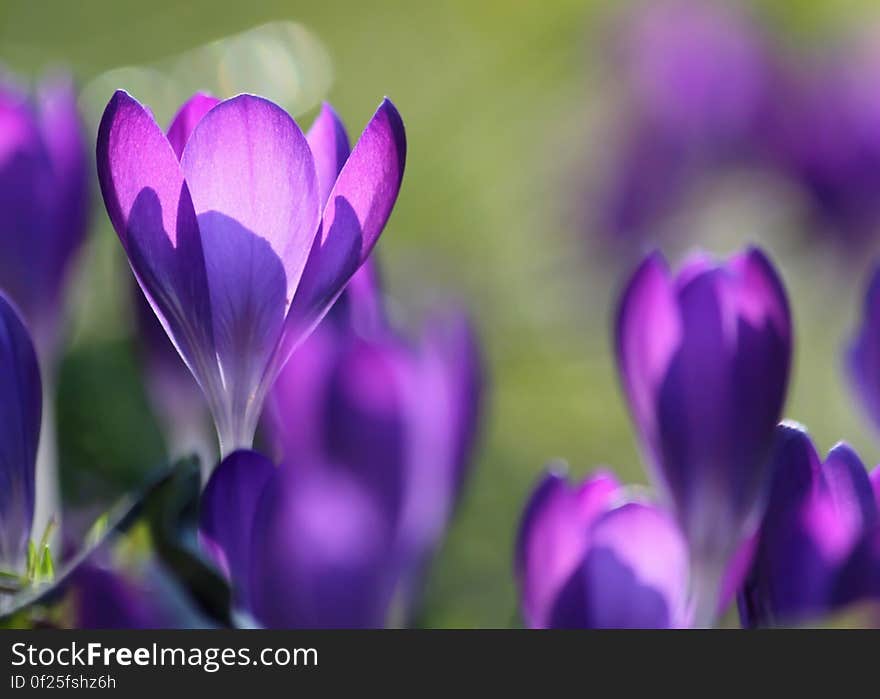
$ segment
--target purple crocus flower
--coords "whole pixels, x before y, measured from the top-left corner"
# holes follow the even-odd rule
[[[82,124],[76,108],[76,97],[71,81],[64,76],[44,81],[32,95],[0,78],[0,234],[0,286],[20,308],[32,332],[41,356],[46,362],[54,355],[62,291],[73,258],[86,236],[89,203],[87,158]]]
[[[688,542],[698,588],[698,625],[708,624],[715,609],[721,575],[760,517],[773,474],[768,457],[787,388],[792,345],[791,317],[783,286],[771,263],[759,249],[751,248],[721,264],[700,255],[693,257],[674,278],[661,254],[650,255],[634,274],[623,295],[617,316],[616,353],[623,388],[654,480],[669,502]]]
[[[662,132],[676,135],[679,140],[717,152],[749,142],[756,132],[768,101],[772,74],[770,52],[760,31],[748,16],[727,4],[697,0],[666,0],[640,4],[630,17],[620,40],[619,53],[623,83],[633,111],[642,121],[653,124]]]
[[[261,624],[271,626],[383,626],[388,624],[392,598],[401,600],[404,613],[411,611],[422,573],[440,539],[456,501],[473,446],[480,403],[481,372],[475,341],[466,320],[457,313],[432,323],[420,344],[414,347],[393,332],[382,311],[372,264],[361,269],[329,316],[296,352],[296,359],[285,366],[268,400],[265,423],[267,434],[283,461],[280,468],[253,452],[236,452],[219,466],[208,483],[202,501],[201,535],[206,547],[233,582],[239,606],[249,610]]]
[[[20,573],[26,558],[34,514],[36,456],[41,424],[42,394],[40,375],[35,351],[29,334],[17,311],[6,297],[0,293],[0,428],[2,432],[0,439],[0,570],[9,573]]]
[[[757,549],[752,567],[739,595],[740,615],[745,626],[792,624],[816,620],[843,605],[869,596],[872,587],[875,598],[880,592],[880,558],[875,558],[878,517],[877,502],[866,470],[855,452],[845,444],[836,445],[822,462],[807,433],[797,426],[783,425],[778,427],[773,459],[775,465],[772,491],[759,533]]]
[[[878,198],[880,187],[880,102],[874,81],[880,62],[880,43],[876,34],[849,38],[846,46],[813,62],[808,71],[794,77],[780,97],[785,111],[777,120],[772,135],[780,169],[803,188],[816,233],[833,235],[834,240],[846,243],[857,249],[872,240],[880,221]]]
[[[688,561],[686,543],[672,519],[651,504],[630,499],[612,474],[599,472],[574,487],[564,476],[550,470],[538,484],[524,512],[518,535],[515,566],[524,621],[530,628],[674,628],[689,624],[688,592]]]
[[[348,470],[309,463],[275,465],[254,451],[238,451],[229,456],[216,468],[204,492],[201,505],[200,536],[204,546],[232,582],[237,604],[263,626],[276,628],[383,627],[395,587],[394,517],[383,502]]]
[[[726,4],[699,0],[667,0],[636,5],[626,17],[615,41],[612,70],[621,95],[618,143],[614,157],[603,168],[610,175],[600,183],[597,224],[619,244],[639,242],[680,208],[706,177],[736,165],[762,162],[766,150],[765,135],[770,117],[777,71],[769,44],[750,17]]]
[[[325,171],[295,121],[277,105],[254,95],[240,95],[211,106],[210,99],[198,95],[185,104],[165,135],[144,107],[120,90],[107,105],[99,130],[97,148],[98,173],[108,213],[126,251],[132,270],[158,318],[204,392],[218,431],[222,453],[250,446],[266,393],[292,351],[319,322],[372,249],[389,216],[399,190],[405,158],[405,137],[401,118],[389,100],[382,102],[330,188],[326,206],[321,205]]]

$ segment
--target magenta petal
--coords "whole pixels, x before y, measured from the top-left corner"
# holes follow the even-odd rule
[[[406,151],[406,143],[403,122],[394,105],[387,98],[380,106],[359,139],[331,191],[323,216],[320,236],[315,241],[308,264],[287,321],[285,358],[327,312],[358,268],[368,256],[386,223],[396,200],[403,176]]]
[[[40,431],[42,408],[42,393],[40,377],[35,351],[29,334],[17,312],[4,295],[0,292],[0,570],[9,573],[22,573],[27,552],[34,512],[36,455]]]
[[[272,365],[290,303],[296,291],[318,227],[319,203],[313,159],[307,143],[295,122],[278,106],[257,96],[241,95],[217,105],[200,121],[190,137],[180,161],[198,218],[210,294],[215,346],[231,417],[244,416],[240,434],[231,435],[232,445],[250,442],[268,382],[274,379]]]
[[[200,507],[199,536],[208,552],[225,572],[233,584],[237,602],[247,608],[249,596],[249,583],[253,529],[259,501],[266,487],[277,473],[278,469],[266,458],[254,451],[235,451],[223,460],[213,473],[203,493]]]
[[[196,93],[183,104],[172,120],[167,131],[167,137],[176,155],[180,159],[191,134],[195,127],[208,112],[222,100],[203,93]]]
[[[589,544],[583,562],[566,584],[554,606],[551,623],[554,627],[591,628],[675,628],[688,624],[687,598],[689,575],[689,568],[686,543],[672,519],[659,509],[640,503],[629,503],[601,515],[591,528]]]
[[[549,625],[552,607],[560,590],[581,563],[589,542],[590,527],[594,520],[611,506],[619,488],[617,480],[609,473],[596,474],[577,487],[572,487],[563,475],[550,471],[536,488],[526,508],[520,524],[516,547],[515,571],[519,582],[523,615],[526,625],[533,628],[544,628]]]
[[[876,467],[871,472],[869,477],[874,495],[875,501],[878,511],[880,511],[880,467]]]
[[[331,191],[350,153],[350,145],[348,136],[344,125],[330,104],[324,103],[318,116],[306,135],[307,140],[313,155],[317,177],[320,201],[323,208],[326,204]]]
[[[215,411],[219,383],[213,337],[211,306],[200,234],[190,195],[174,152],[166,138],[147,110],[125,92],[117,91],[107,106],[99,128],[97,144],[97,165],[99,179],[109,217],[128,256],[131,267],[145,295],[164,328],[211,401]]]

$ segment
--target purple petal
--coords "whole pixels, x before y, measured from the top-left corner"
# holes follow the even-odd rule
[[[880,528],[876,525],[867,529],[861,536],[837,577],[832,595],[833,607],[841,609],[851,604],[869,601],[876,602],[880,601]]]
[[[321,232],[311,252],[308,264],[287,321],[285,358],[326,313],[350,279],[369,254],[387,222],[397,197],[404,170],[406,144],[403,123],[394,105],[387,98],[380,106],[362,134],[341,172],[329,196],[322,220]]]
[[[688,617],[687,600],[689,570],[686,544],[674,522],[660,510],[644,504],[629,503],[602,515],[592,525],[586,556],[566,583],[553,607],[550,625],[557,628],[673,628],[685,625]]]
[[[379,271],[374,256],[370,256],[364,262],[346,286],[345,290],[331,310],[330,317],[342,318],[341,322],[353,328],[359,333],[368,337],[379,336],[389,330],[389,322],[386,315]]]
[[[458,500],[472,459],[481,415],[483,396],[483,370],[477,340],[467,317],[459,311],[453,310],[437,317],[428,324],[420,346],[410,359],[410,381],[407,402],[410,427],[406,497],[403,519],[400,529],[405,560],[403,564],[414,583],[422,573],[436,548]]]
[[[258,505],[265,489],[277,474],[278,470],[268,459],[253,451],[236,451],[222,461],[213,473],[202,495],[200,510],[199,536],[205,547],[233,584],[238,602],[247,608],[249,597],[249,586],[254,529]]]
[[[552,607],[559,592],[581,563],[588,545],[591,523],[611,506],[620,486],[610,473],[596,474],[577,487],[570,486],[564,476],[552,471],[546,474],[534,491],[524,511],[517,537],[515,571],[519,583],[522,611],[527,627],[544,628],[549,625]]]
[[[652,456],[653,466],[659,466],[659,451],[656,398],[673,357],[681,341],[681,321],[665,260],[658,252],[647,257],[634,275],[623,294],[617,315],[616,349],[619,372],[634,420]]]
[[[861,459],[850,446],[844,443],[839,443],[829,453],[824,463],[823,471],[824,481],[841,519],[845,519],[854,530],[863,530],[873,526],[877,519],[877,507],[870,478]]]
[[[880,512],[880,467],[875,466],[875,467],[871,472],[869,477],[870,479],[874,495],[876,507]]]
[[[263,392],[274,377],[270,369],[290,302],[296,291],[318,227],[319,205],[314,165],[308,144],[294,121],[280,107],[262,98],[243,94],[223,102],[206,114],[193,131],[180,161],[198,218],[210,295],[214,342],[232,419],[243,417],[247,434],[233,435],[233,442],[248,442],[262,407]]]
[[[124,91],[117,91],[107,106],[99,128],[97,147],[98,175],[108,214],[126,251],[134,274],[163,327],[211,401],[216,400],[220,379],[217,375],[210,299],[201,239],[192,202],[177,159],[168,141],[149,113]],[[212,403],[212,411],[218,412],[218,406]]]
[[[208,112],[222,100],[204,93],[196,93],[185,102],[171,121],[167,131],[167,137],[176,155],[180,159],[191,134],[195,127]]]
[[[41,424],[42,396],[41,382],[35,351],[28,332],[18,314],[7,298],[0,293],[0,422],[3,432],[0,436],[0,570],[8,572],[20,572],[26,556],[34,512],[34,497],[35,464]]]
[[[313,123],[306,136],[313,155],[317,177],[319,196],[322,208],[326,205],[330,194],[343,167],[351,152],[348,136],[344,125],[330,104],[324,103],[318,116]]]
[[[880,267],[876,267],[873,273],[865,296],[860,324],[856,334],[846,353],[846,368],[850,386],[874,427],[880,430]]]
[[[253,539],[251,583],[254,616],[265,626],[273,628],[379,627],[384,626],[393,589],[393,577],[390,573],[392,529],[383,511],[355,481],[338,468],[311,465],[301,471],[283,467],[259,504]]]

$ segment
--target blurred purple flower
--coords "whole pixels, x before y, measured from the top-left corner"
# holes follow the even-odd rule
[[[845,363],[846,374],[851,388],[874,427],[880,431],[880,265],[873,271],[865,294],[859,326],[846,352]]]
[[[611,474],[599,472],[573,488],[564,476],[550,471],[539,483],[525,509],[518,534],[515,566],[524,621],[530,628],[676,628],[689,624],[688,586],[689,573],[686,543],[672,519],[651,504],[628,500],[626,493]]]
[[[880,598],[880,552],[877,548],[878,534],[878,506],[865,468],[853,450],[845,444],[834,446],[823,463],[806,432],[796,426],[782,425],[778,428],[773,458],[775,475],[767,509],[760,528],[755,559],[739,597],[740,614],[744,627],[800,623],[817,620],[847,604],[869,597]]]
[[[724,3],[698,0],[667,0],[637,5],[616,37],[614,73],[623,94],[621,109],[624,129],[617,155],[607,167],[610,177],[603,182],[599,204],[600,226],[619,242],[639,240],[658,227],[658,220],[677,210],[703,175],[733,164],[763,159],[768,120],[773,116],[774,87],[777,80],[776,58],[761,31],[746,14]]]
[[[704,626],[715,609],[722,573],[750,534],[750,526],[760,517],[772,478],[769,457],[774,431],[782,411],[788,380],[792,347],[791,315],[783,286],[771,263],[759,250],[751,248],[721,264],[700,255],[693,257],[674,278],[661,254],[650,255],[633,275],[622,297],[616,320],[616,353],[622,384],[654,481],[668,500],[687,540],[697,582],[708,588],[699,594],[697,623]]]
[[[635,9],[624,30],[619,47],[624,87],[630,106],[639,119],[684,142],[716,152],[747,144],[755,136],[769,99],[772,56],[762,34],[746,14],[726,3],[697,0],[665,0],[641,4]]]
[[[83,243],[87,230],[89,202],[89,180],[83,126],[77,110],[74,88],[69,78],[59,77],[42,82],[33,96],[0,78],[0,261],[0,285],[20,308],[34,337],[42,359],[47,361],[54,355],[62,300],[61,295],[73,257]]]
[[[876,90],[875,77],[880,66],[880,42],[876,35],[852,39],[832,56],[813,61],[809,68],[796,75],[778,97],[780,114],[772,135],[779,166],[785,174],[804,189],[817,233],[833,234],[838,239],[854,245],[872,240],[880,225],[880,113],[880,96]]]
[[[29,334],[17,312],[4,295],[0,292],[0,428],[2,432],[0,436],[0,570],[9,573],[23,573],[34,516],[36,456],[40,432],[42,404],[41,380],[35,351]]]
[[[256,452],[238,451],[226,458],[215,470],[202,497],[200,535],[203,545],[232,582],[238,606],[251,613],[259,624],[271,628],[383,627],[395,589],[394,513],[348,471],[305,462],[277,467]]]
[[[204,545],[233,582],[239,604],[266,626],[385,626],[394,600],[405,616],[412,612],[422,575],[442,535],[458,497],[474,443],[480,407],[482,376],[476,341],[465,318],[457,312],[430,324],[419,346],[412,346],[394,333],[384,314],[371,263],[360,270],[328,317],[300,347],[270,393],[264,422],[268,437],[283,461],[279,468],[254,452],[237,452],[222,462],[207,485],[202,502],[201,534]]]
[[[211,106],[211,100],[197,95],[180,110],[166,137],[147,110],[123,91],[116,92],[107,107],[99,129],[97,151],[98,172],[106,207],[144,294],[204,392],[216,424],[223,454],[251,444],[266,392],[291,353],[322,318],[371,251],[390,214],[400,186],[405,158],[405,139],[402,120],[388,99],[381,104],[334,182],[324,207],[320,201],[327,182],[306,139],[290,116],[271,101],[250,95],[240,95]]]

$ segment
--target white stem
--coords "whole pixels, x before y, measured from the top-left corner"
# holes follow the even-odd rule
[[[49,541],[54,552],[60,540],[61,524],[61,497],[58,464],[57,435],[55,409],[54,377],[50,371],[43,371],[43,396],[41,430],[36,463],[35,488],[35,507],[31,538],[39,541],[51,518],[55,518],[56,526]]]

